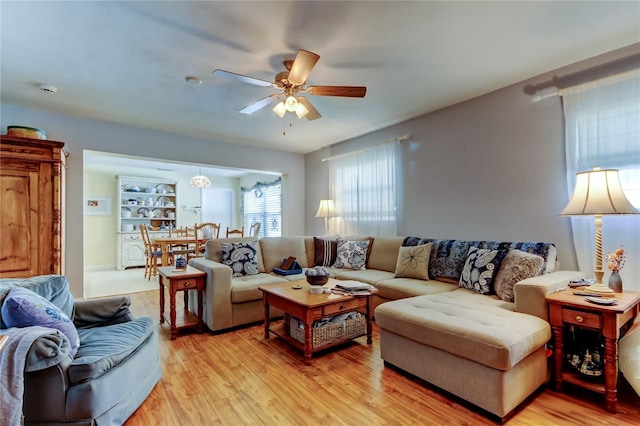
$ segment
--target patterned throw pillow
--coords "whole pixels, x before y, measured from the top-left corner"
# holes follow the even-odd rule
[[[355,270],[366,269],[367,252],[370,242],[369,240],[354,241],[342,240],[338,240],[337,245],[337,253],[336,260],[332,266],[336,268],[349,268]]]
[[[337,241],[327,240],[314,237],[314,264],[317,266],[323,266],[327,267],[333,265],[335,262],[337,254]]]
[[[459,286],[465,288],[472,290],[480,294],[490,294],[494,293],[493,285],[494,276],[501,262],[507,253],[502,250],[498,250],[480,249],[472,245],[469,249],[459,282]]]
[[[67,315],[51,302],[30,290],[22,287],[13,287],[8,293],[1,307],[1,312],[3,320],[7,327],[20,327],[39,326],[57,329],[65,335],[69,341],[71,349],[70,355],[74,357],[80,345],[80,339],[76,327]]]
[[[231,243],[223,242],[221,243],[222,255],[222,263],[232,268],[232,277],[238,277],[258,274],[257,255],[257,241],[250,241],[252,242]]]
[[[539,275],[543,268],[545,262],[543,257],[516,249],[509,251],[504,258],[496,275],[494,286],[496,294],[503,300],[509,302],[514,302],[514,286],[519,281]]]
[[[430,243],[421,245],[409,247],[400,247],[394,277],[399,278],[413,278],[427,280],[429,279],[428,270],[429,260],[431,252],[432,244]]]

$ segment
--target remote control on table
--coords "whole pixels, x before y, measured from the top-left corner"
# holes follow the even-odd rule
[[[582,292],[577,291],[573,292],[574,295],[583,296],[598,297],[602,297],[601,295],[587,292]]]

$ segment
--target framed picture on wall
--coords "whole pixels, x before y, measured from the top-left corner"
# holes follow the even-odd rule
[[[112,216],[112,199],[109,197],[96,197],[88,196],[84,198],[84,215],[103,216]]]

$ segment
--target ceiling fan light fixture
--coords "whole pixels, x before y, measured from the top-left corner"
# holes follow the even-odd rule
[[[295,113],[299,119],[303,118],[307,115],[309,111],[302,103],[298,103],[296,107]]]
[[[273,112],[281,118],[283,118],[287,111],[284,101],[280,101],[273,109]]]
[[[291,95],[289,95],[284,102],[287,111],[292,112],[296,111],[296,108],[298,104],[298,102],[295,96]]]

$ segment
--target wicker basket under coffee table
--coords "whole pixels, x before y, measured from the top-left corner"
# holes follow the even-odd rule
[[[304,351],[304,363],[310,366],[312,362],[312,353],[344,343],[360,336],[367,335],[367,344],[372,344],[372,327],[373,313],[371,307],[371,296],[378,291],[373,289],[370,294],[357,296],[325,293],[312,295],[309,291],[310,286],[305,280],[292,282],[266,285],[258,287],[263,293],[264,315],[265,319],[264,326],[265,339],[269,339],[271,333],[275,334],[294,346]],[[314,321],[354,311],[362,313],[340,325],[331,324],[321,328],[312,328]],[[278,308],[285,312],[285,319],[272,324],[270,318],[270,306]],[[291,324],[302,323],[303,330],[291,330]],[[330,279],[325,288],[333,287],[337,281]],[[304,332],[304,339],[299,335]],[[298,284],[301,288],[295,289]],[[361,326],[366,322],[366,327]]]

